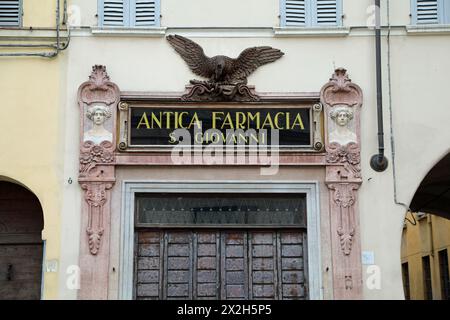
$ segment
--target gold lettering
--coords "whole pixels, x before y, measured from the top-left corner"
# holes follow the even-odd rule
[[[175,112],[165,112],[166,116],[166,129],[170,129],[171,127],[170,128],[171,119],[171,115],[175,114],[173,113]]]
[[[298,125],[302,131],[303,129],[304,131],[304,127],[302,119],[300,113],[298,113],[295,119],[293,125],[292,123],[292,128],[293,130],[296,125]]]
[[[239,143],[242,144],[242,140],[244,143],[248,143],[248,140],[246,135],[242,133],[239,133]]]
[[[223,116],[225,114],[222,112],[213,112],[212,115],[212,128],[217,129],[216,121],[219,120],[223,119],[217,115],[219,115],[219,114]]]
[[[201,132],[197,132],[199,133],[196,133],[194,139],[195,139],[195,143],[198,144],[202,144],[203,142],[203,134]]]
[[[183,124],[183,117],[184,115],[188,115],[188,112],[181,112],[179,115],[178,119],[179,127],[182,128],[186,129],[186,128]]]
[[[225,117],[224,121],[221,127],[222,130],[227,124],[230,127],[228,128],[234,129],[234,127],[231,117],[230,113],[227,113]]]
[[[144,126],[148,129],[150,129],[150,127],[146,113],[147,112],[144,112],[138,124],[137,129],[140,129],[141,124],[142,125],[146,125]]]
[[[259,141],[258,134],[252,133],[250,135],[250,139],[256,141],[254,142],[259,143]]]
[[[275,126],[278,129],[284,129],[284,127],[282,127],[284,126],[280,127],[279,122],[279,117],[280,115],[284,115],[284,112],[280,112],[276,113],[276,114],[274,118]]]
[[[266,116],[266,117],[262,125],[262,129],[263,128],[267,125],[265,124],[268,123],[270,127],[270,129],[274,129],[274,126],[272,118],[270,113],[269,112]]]
[[[250,112],[247,113],[248,121],[248,128],[250,128],[250,122],[252,121],[256,121],[256,129],[260,129],[260,112],[256,112],[254,115]]]
[[[154,112],[152,112],[151,117],[151,128],[153,129],[155,128],[154,123],[156,123],[161,130],[162,128],[162,114],[160,111],[159,116],[159,120],[157,117]]]
[[[172,144],[176,143],[177,141],[176,137],[175,136],[174,132],[170,132],[172,133],[169,133],[169,143]]]
[[[236,129],[245,129],[245,125],[246,121],[247,120],[244,112],[236,112]]]
[[[188,127],[189,130],[194,124],[195,126],[196,124],[197,128],[201,129],[201,124],[198,117],[197,113],[195,112]]]

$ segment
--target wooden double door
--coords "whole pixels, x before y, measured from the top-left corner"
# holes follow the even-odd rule
[[[135,299],[215,299],[219,300],[232,299],[308,299],[306,227],[290,230],[284,229],[213,229],[209,230],[199,229],[182,230],[176,229],[136,229],[135,280]]]

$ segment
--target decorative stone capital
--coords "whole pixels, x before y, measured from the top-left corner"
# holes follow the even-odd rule
[[[92,72],[89,77],[89,81],[83,83],[80,87],[78,93],[78,101],[89,105],[93,103],[98,102],[104,103],[107,105],[117,104],[119,100],[120,96],[120,91],[116,84],[110,81],[110,78],[107,73],[105,66],[100,65],[96,65],[92,67]]]
[[[338,68],[332,76],[329,82],[322,87],[321,92],[321,102],[329,106],[334,106],[340,104],[351,106],[356,106],[360,107],[362,105],[363,97],[361,88],[357,85],[353,83],[349,77],[345,68]]]

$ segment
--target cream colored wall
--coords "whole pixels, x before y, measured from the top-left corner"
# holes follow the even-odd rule
[[[381,289],[370,289],[364,284],[364,298],[369,299],[403,299],[403,293],[400,262],[401,237],[405,208],[394,203],[394,187],[390,141],[390,101],[392,101],[393,137],[396,149],[397,201],[409,204],[415,191],[422,179],[437,161],[449,151],[450,131],[446,122],[450,114],[448,80],[450,43],[448,34],[420,35],[407,34],[405,27],[398,27],[392,32],[390,54],[392,98],[389,98],[387,41],[383,38],[384,115],[386,154],[390,162],[387,172],[376,173],[369,166],[370,157],[377,152],[377,138],[374,41],[373,30],[365,29],[368,17],[366,9],[373,3],[368,0],[344,0],[345,25],[351,27],[349,35],[341,37],[316,36],[312,37],[276,37],[270,31],[256,34],[234,29],[225,30],[220,33],[210,29],[184,31],[178,28],[185,24],[192,26],[223,26],[224,19],[216,15],[215,11],[193,10],[191,6],[175,4],[173,0],[163,0],[163,25],[168,26],[168,32],[186,35],[203,46],[207,55],[224,54],[236,57],[244,48],[259,45],[269,45],[283,50],[287,55],[275,63],[262,67],[249,77],[249,83],[256,86],[257,91],[288,92],[319,91],[322,85],[327,82],[335,67],[343,66],[348,69],[351,79],[362,87],[365,102],[362,108],[362,172],[364,181],[360,191],[359,205],[361,224],[362,250],[374,252],[375,260],[381,271]],[[78,173],[78,127],[79,115],[76,103],[76,91],[79,85],[88,78],[92,65],[100,63],[106,65],[111,78],[122,90],[143,91],[182,91],[189,79],[195,78],[178,55],[170,47],[164,37],[94,36],[87,32],[79,32],[72,40],[69,57],[65,122],[65,160],[64,177],[76,177]],[[75,184],[65,189],[63,217],[65,224],[74,225],[73,229],[67,230],[65,244],[72,250],[78,250],[78,231],[81,196],[78,186]],[[252,23],[269,28],[277,25],[278,1],[264,1]],[[410,0],[390,0],[390,25],[409,25]],[[83,6],[81,12],[86,26],[95,24],[96,5],[86,0],[73,0],[72,3]],[[247,12],[242,10],[226,26],[248,26],[245,20]],[[220,14],[227,16],[232,10],[226,7]],[[74,295],[61,287],[61,295]],[[369,277],[364,266],[364,278]],[[75,253],[69,258],[75,262]],[[382,1],[383,9],[387,1]]]
[[[244,1],[240,0],[216,1],[204,0],[192,0],[184,6],[180,4],[179,0],[165,0],[161,2],[161,25],[173,27],[264,27],[278,25],[279,5],[277,0],[248,0]]]
[[[280,0],[230,0],[226,1],[216,0],[191,0],[184,5],[180,5],[180,0],[161,0],[161,26],[172,28],[193,28],[216,27],[251,28],[260,27],[267,28],[280,26]],[[366,26],[372,12],[373,0],[343,0],[343,9],[344,14],[343,21],[344,26]],[[97,0],[71,0],[71,4],[81,8],[81,26],[97,26]],[[407,16],[409,22],[409,10],[406,15],[403,9],[406,5],[409,9],[409,0],[397,0],[392,2],[393,11],[403,18]]]

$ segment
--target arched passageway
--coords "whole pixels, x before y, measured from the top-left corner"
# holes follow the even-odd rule
[[[448,154],[432,168],[423,180],[417,190],[410,205],[411,211],[407,213],[402,236],[402,247],[401,251],[402,261],[402,270],[404,289],[406,299],[437,299],[450,300],[450,275],[449,266],[450,244],[450,154]]]
[[[42,266],[43,252],[43,242],[41,238],[41,232],[43,228],[43,214],[41,206],[36,196],[27,189],[17,184],[0,180],[0,299],[40,299],[41,295]]]
[[[434,214],[450,219],[450,153],[449,153],[431,169],[418,188],[410,205],[411,210],[414,212],[425,212]]]

